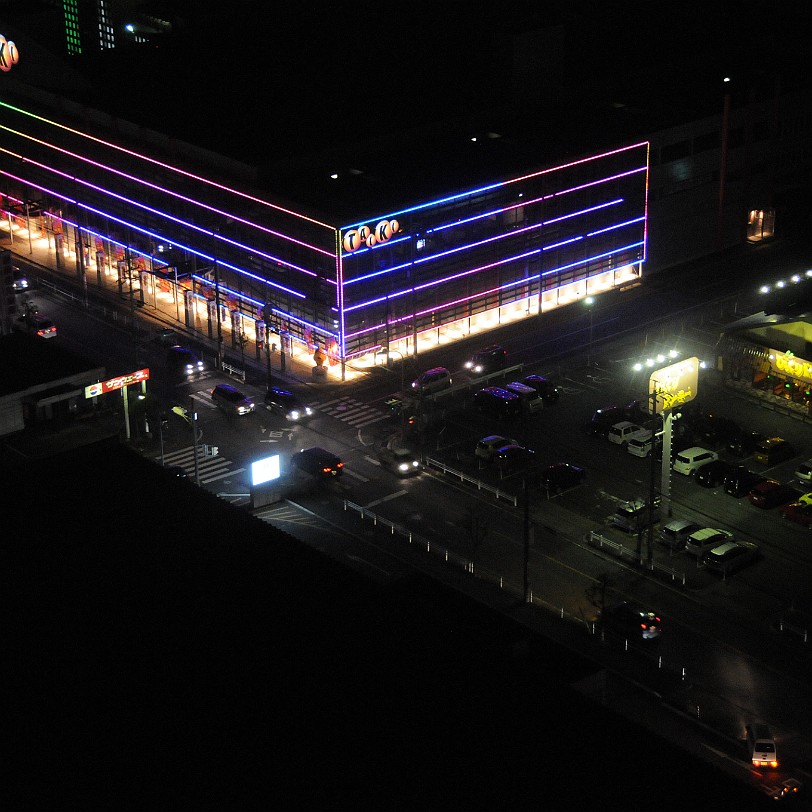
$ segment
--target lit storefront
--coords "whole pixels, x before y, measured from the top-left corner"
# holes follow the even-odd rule
[[[290,353],[311,355],[318,346],[327,354],[332,374],[343,377],[348,363],[362,368],[382,352],[413,353],[429,345],[471,334],[513,319],[537,315],[584,297],[639,281],[646,256],[649,144],[644,141],[462,191],[344,225],[332,224],[328,215],[305,214],[125,146],[126,139],[106,140],[49,116],[40,116],[0,99],[1,229],[12,231],[13,239],[46,240],[60,268],[87,285],[112,287],[138,304],[155,303],[190,329],[234,347],[274,342]]]

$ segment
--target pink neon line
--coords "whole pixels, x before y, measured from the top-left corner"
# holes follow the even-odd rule
[[[161,167],[175,173],[230,193],[267,207],[331,230],[335,230],[335,227],[296,212],[218,183],[133,151],[67,126],[50,120],[4,102],[0,100],[0,105],[32,118],[42,121],[52,126],[56,127],[112,149]]]
[[[85,163],[91,164],[119,176],[175,198],[199,207],[216,214],[227,217],[271,235],[328,256],[333,256],[332,252],[286,235],[228,212],[152,183],[63,148],[0,124],[1,129],[55,151],[62,153]],[[31,163],[37,163],[20,155],[16,156]],[[15,155],[10,150],[3,150]]]

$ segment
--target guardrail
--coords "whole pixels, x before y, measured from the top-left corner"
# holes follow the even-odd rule
[[[453,468],[438,460],[426,458],[425,463],[428,466],[432,466],[440,470],[445,474],[449,474],[463,482],[468,482],[476,486],[478,490],[484,490],[493,493],[497,499],[503,499],[512,503],[515,508],[518,504],[518,497],[514,494],[508,493],[496,487],[487,484],[463,472]]]
[[[668,577],[673,582],[678,582],[683,588],[686,584],[686,574],[678,572],[672,568],[665,567],[653,561],[649,565],[639,556],[635,550],[631,550],[621,543],[613,541],[594,531],[590,531],[585,537],[585,542],[602,550],[606,549],[619,558],[627,558],[637,566],[645,567],[652,572]]]
[[[246,375],[246,371],[235,367],[227,362],[223,361],[222,366],[223,371],[225,372],[242,383],[245,383]]]

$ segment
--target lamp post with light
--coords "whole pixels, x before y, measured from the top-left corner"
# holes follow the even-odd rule
[[[593,307],[595,303],[595,297],[591,296],[587,296],[583,301],[588,310],[589,316],[589,334],[587,356],[587,367],[591,366],[591,351],[593,340]]]

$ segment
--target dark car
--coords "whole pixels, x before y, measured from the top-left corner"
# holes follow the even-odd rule
[[[587,433],[597,436],[606,437],[612,426],[627,419],[626,411],[623,407],[615,406],[608,406],[594,411],[591,419],[587,425]]]
[[[797,501],[793,501],[781,507],[781,515],[783,519],[799,524],[807,528],[812,528],[812,504],[807,504]]]
[[[696,484],[708,488],[716,487],[724,484],[726,478],[736,470],[738,466],[723,460],[718,459],[708,463],[700,467],[695,473],[694,478]]]
[[[748,541],[728,541],[704,553],[700,559],[702,564],[710,570],[725,576],[731,574],[759,557],[759,548],[755,543]]]
[[[212,401],[227,414],[240,416],[249,414],[254,411],[255,407],[253,400],[235,387],[229,384],[217,384],[211,391]]]
[[[290,391],[279,387],[271,387],[265,392],[264,403],[267,409],[282,416],[287,420],[293,422],[300,422],[312,416],[313,412],[310,406],[304,403],[297,395]]]
[[[750,503],[757,507],[768,509],[792,502],[797,501],[801,494],[791,486],[772,479],[768,479],[763,482],[757,484],[749,491],[748,496]]]
[[[738,434],[733,436],[729,441],[727,445],[728,452],[737,457],[744,457],[748,456],[754,452],[759,443],[763,441],[765,437],[762,433],[754,431],[743,431]]]
[[[30,286],[27,276],[21,269],[14,265],[13,270],[13,290],[16,292],[23,292],[28,290]]]
[[[556,386],[548,379],[542,376],[532,374],[527,376],[521,380],[521,383],[534,389],[546,404],[556,403],[560,397],[560,388]]]
[[[725,480],[724,485],[724,492],[739,499],[748,494],[754,486],[766,480],[767,478],[742,466],[739,466],[731,472]]]
[[[518,444],[510,444],[499,449],[494,456],[494,461],[502,474],[512,473],[527,468],[534,462],[535,456],[534,451]]]
[[[540,486],[550,493],[555,493],[581,484],[584,480],[586,476],[586,470],[582,467],[566,462],[561,462],[550,465],[541,473],[540,480]]]
[[[188,378],[192,378],[204,372],[205,369],[203,361],[193,352],[189,349],[178,345],[169,348],[167,352],[167,365],[171,373],[179,377]]]
[[[507,365],[507,352],[502,346],[494,344],[479,350],[464,364],[466,370],[475,375],[486,375],[504,369]]]
[[[25,316],[22,321],[24,328],[31,334],[42,338],[48,339],[57,337],[57,329],[53,321],[46,316],[38,312],[32,312]]]
[[[718,448],[726,445],[734,438],[742,435],[742,429],[736,422],[728,418],[712,414],[708,414],[701,418],[694,427],[694,433],[698,438],[698,444],[711,448]]]
[[[321,478],[330,478],[341,476],[343,472],[344,463],[337,455],[320,447],[311,447],[297,452],[291,456],[291,466],[304,473]]]
[[[522,413],[522,404],[519,395],[499,387],[492,386],[483,388],[474,394],[474,406],[480,412],[498,419],[517,417]]]
[[[658,613],[648,608],[632,602],[624,601],[606,608],[599,616],[598,621],[605,631],[621,635],[626,638],[650,641],[657,639],[662,632],[662,620]]]
[[[793,445],[783,438],[779,437],[771,437],[763,440],[755,447],[753,455],[756,462],[761,464],[770,466],[787,460],[794,456],[796,452]]]

